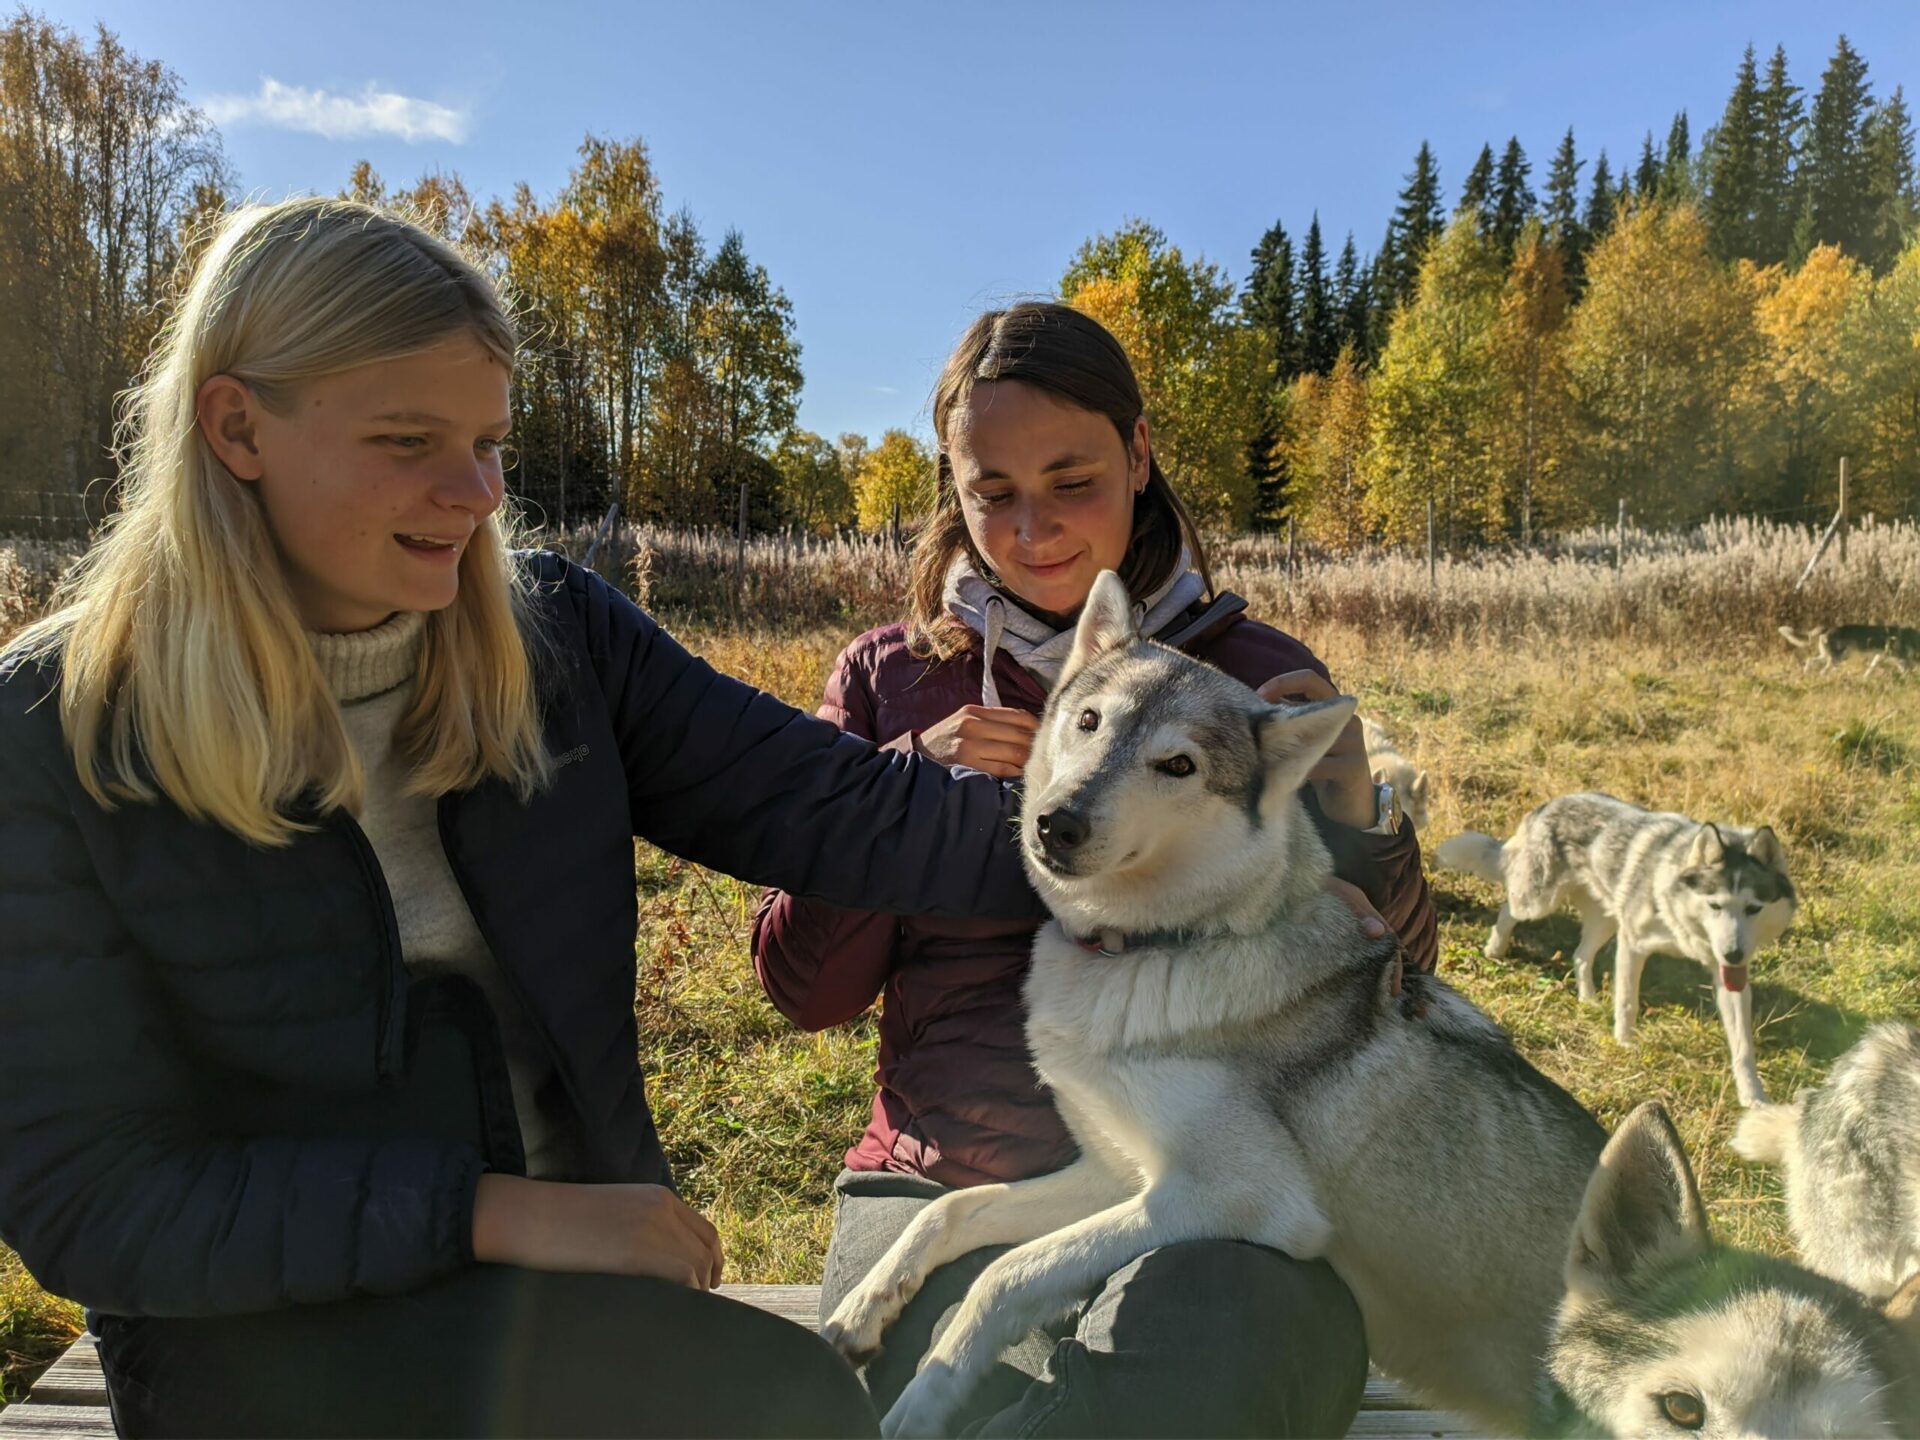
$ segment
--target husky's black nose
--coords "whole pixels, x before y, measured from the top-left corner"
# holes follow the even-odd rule
[[[1055,859],[1063,858],[1085,842],[1091,830],[1086,820],[1071,810],[1062,808],[1039,815],[1037,827],[1047,853]]]
[[[1722,952],[1721,959],[1724,964],[1735,966],[1742,964],[1746,957],[1745,951],[1741,947],[1733,946]]]

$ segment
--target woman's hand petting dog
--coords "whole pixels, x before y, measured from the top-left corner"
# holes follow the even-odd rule
[[[1357,716],[1351,718],[1325,756],[1313,768],[1308,774],[1323,812],[1331,819],[1359,830],[1375,825],[1377,812],[1374,786],[1361,724]],[[1314,670],[1302,669],[1276,676],[1258,688],[1257,694],[1268,702],[1306,703],[1337,698],[1340,692]]]
[[[979,706],[969,704],[914,737],[917,752],[948,767],[965,766],[1006,780],[1022,775],[1039,722],[1037,715],[1016,708]]]
[[[665,1186],[645,1184],[578,1184],[539,1181],[493,1172],[479,1178],[471,1227],[474,1259],[543,1271],[652,1276],[704,1291],[720,1284],[723,1264],[721,1241],[712,1224]]]

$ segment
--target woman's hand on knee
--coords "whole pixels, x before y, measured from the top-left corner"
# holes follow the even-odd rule
[[[652,1276],[699,1289],[712,1289],[720,1283],[724,1261],[720,1239],[713,1225],[665,1186],[640,1184],[592,1185],[537,1181],[509,1175],[482,1175],[476,1194],[473,1221],[473,1251],[477,1260],[538,1270]]]

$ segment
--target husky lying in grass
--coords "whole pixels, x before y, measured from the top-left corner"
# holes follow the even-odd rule
[[[1749,968],[1756,953],[1785,933],[1798,905],[1781,843],[1769,827],[1751,829],[1705,824],[1677,814],[1651,812],[1602,794],[1575,794],[1548,801],[1525,816],[1508,842],[1472,832],[1448,839],[1436,850],[1436,864],[1504,885],[1506,896],[1484,950],[1494,959],[1506,954],[1517,920],[1543,918],[1564,903],[1572,904],[1583,922],[1575,959],[1580,1000],[1596,1004],[1595,963],[1599,950],[1615,936],[1614,1036],[1622,1045],[1633,1042],[1645,961],[1656,952],[1682,955],[1708,968],[1729,1046],[1739,1100],[1749,1106],[1767,1099],[1755,1057]]]
[[[1566,1262],[1567,1295],[1546,1356],[1546,1391],[1534,1433],[1570,1436],[1920,1436],[1920,1279],[1879,1308],[1845,1286],[1783,1261],[1714,1245],[1688,1159],[1664,1109],[1649,1102],[1633,1112],[1606,1147],[1582,1205]]]
[[[939,1434],[1003,1349],[1149,1249],[1198,1238],[1238,1239],[1329,1261],[1358,1300],[1375,1363],[1431,1400],[1506,1432],[1524,1426],[1536,1399],[1538,1359],[1561,1295],[1565,1243],[1605,1135],[1575,1100],[1527,1063],[1490,1019],[1438,979],[1400,972],[1394,940],[1368,941],[1351,912],[1323,889],[1331,860],[1296,792],[1352,714],[1352,699],[1276,707],[1217,670],[1137,636],[1126,589],[1110,571],[1096,581],[1028,758],[1021,841],[1031,876],[1056,917],[1038,933],[1027,989],[1029,1047],[1080,1147],[1081,1159],[1051,1176],[954,1190],[926,1207],[822,1328],[849,1357],[868,1355],[932,1270],[982,1245],[1018,1245],[987,1268],[884,1422],[886,1434]]]
[[[1885,1297],[1920,1270],[1920,1028],[1890,1021],[1876,1026],[1837,1063],[1824,1085],[1800,1093],[1790,1105],[1755,1107],[1740,1121],[1733,1147],[1748,1159],[1782,1164],[1791,1226],[1804,1264],[1874,1297]]]

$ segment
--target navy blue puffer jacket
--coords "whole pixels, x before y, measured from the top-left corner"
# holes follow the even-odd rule
[[[474,1142],[416,1136],[243,1137],[221,1127],[222,1095],[277,1096],[293,1107],[350,1105],[400,1078],[409,995],[390,898],[370,844],[349,816],[304,814],[319,827],[282,849],[259,849],[164,802],[102,810],[80,789],[59,731],[56,669],[14,661],[0,668],[0,1234],[46,1287],[110,1314],[195,1316],[405,1291],[470,1261],[472,1193],[485,1164]],[[1010,839],[1008,791],[873,746],[708,668],[599,577],[552,556],[532,556],[538,603],[558,654],[542,667],[547,745],[562,762],[553,787],[524,805],[497,782],[443,798],[438,821],[447,856],[481,931],[553,1052],[593,1181],[664,1182],[669,1178],[636,1065],[633,837],[755,882],[870,910],[1039,917]]]

